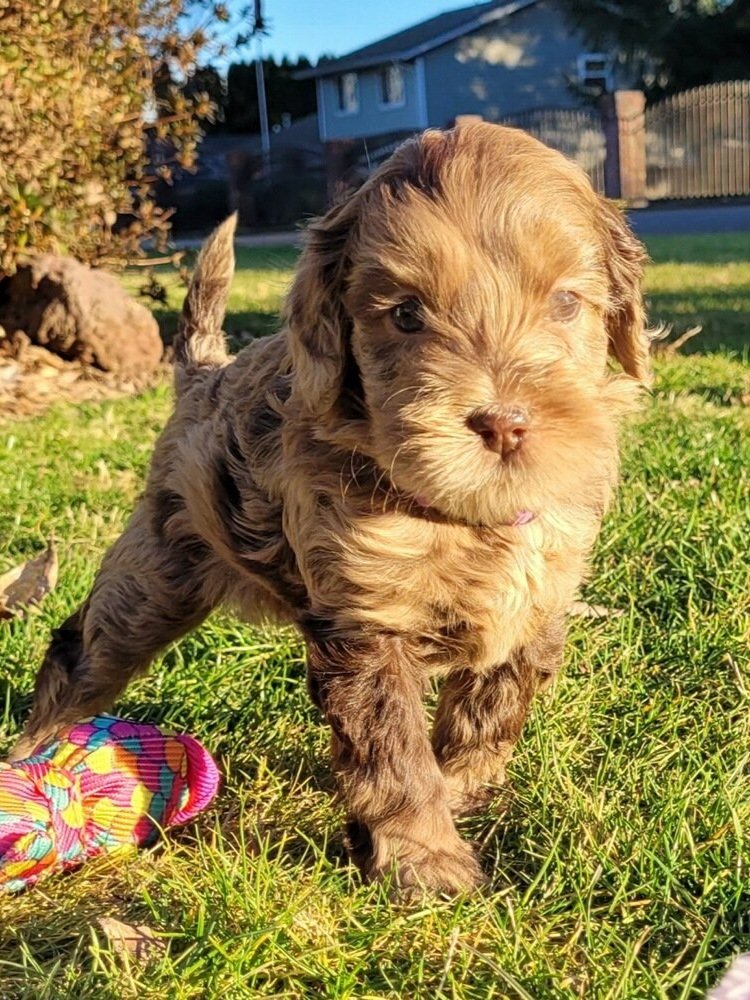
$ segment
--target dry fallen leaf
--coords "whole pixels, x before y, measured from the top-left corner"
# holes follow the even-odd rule
[[[667,339],[672,331],[671,326],[662,329],[657,335],[652,342],[652,353],[663,356],[675,356],[685,344],[703,331],[703,327],[699,325],[688,329],[679,336],[672,340]]]
[[[582,601],[574,601],[570,607],[569,612],[570,616],[597,619],[601,619],[609,617],[623,617],[624,611],[617,609],[611,609],[601,605],[595,605]]]
[[[145,964],[152,960],[157,959],[167,949],[164,941],[158,938],[155,931],[146,925],[132,925],[112,917],[98,917],[96,923],[109,942],[114,953],[118,955],[131,957],[141,964]]]
[[[58,573],[58,560],[55,546],[51,544],[45,553],[0,575],[0,619],[9,619],[17,616],[26,608],[37,603],[56,586]]]

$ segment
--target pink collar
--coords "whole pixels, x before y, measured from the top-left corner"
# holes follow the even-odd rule
[[[522,509],[516,515],[512,521],[505,522],[501,522],[499,526],[521,527],[535,520],[536,514],[530,510]],[[425,497],[416,495],[413,498],[419,508],[425,511],[432,510],[431,504],[427,501]]]
[[[524,509],[524,510],[519,511],[514,520],[510,522],[506,522],[511,526],[522,526],[528,524],[536,518],[536,514],[529,510]]]

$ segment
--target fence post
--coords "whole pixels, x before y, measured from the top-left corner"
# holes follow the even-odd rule
[[[645,95],[641,92],[630,90],[604,94],[600,100],[600,108],[606,144],[606,156],[604,173],[605,193],[608,197],[626,200],[630,205],[646,203]]]

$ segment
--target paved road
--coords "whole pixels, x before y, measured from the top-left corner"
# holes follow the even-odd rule
[[[240,247],[263,248],[267,247],[271,248],[298,244],[300,239],[300,233],[297,229],[284,232],[241,233],[236,236],[235,245]],[[173,242],[176,249],[192,249],[200,247],[208,232],[203,236],[178,237]]]
[[[750,203],[740,205],[725,205],[670,208],[653,207],[645,209],[633,210],[628,214],[633,227],[640,236],[659,235],[679,235],[734,232],[739,231],[750,232]]]
[[[750,232],[750,204],[670,208],[654,207],[632,210],[629,214],[634,229],[640,236],[659,235],[682,235],[741,231]],[[299,243],[300,234],[297,229],[286,232],[246,233],[237,236],[236,245],[248,247],[275,247]],[[199,247],[203,239],[197,236],[176,239],[175,244],[179,249]]]

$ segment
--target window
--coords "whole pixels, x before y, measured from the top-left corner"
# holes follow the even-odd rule
[[[608,92],[612,90],[612,72],[613,68],[612,59],[608,54],[598,53],[586,53],[578,56],[578,78],[582,86],[588,89],[602,90]]]
[[[385,105],[399,106],[405,104],[405,88],[403,71],[401,67],[395,64],[391,64],[383,69],[380,74],[380,95],[381,103]]]
[[[337,81],[338,95],[338,109],[340,113],[352,114],[357,112],[359,108],[358,78],[356,73],[347,73],[338,77]]]

